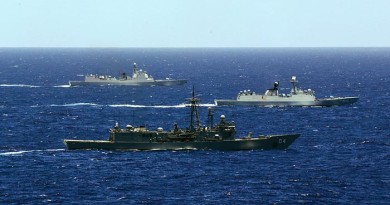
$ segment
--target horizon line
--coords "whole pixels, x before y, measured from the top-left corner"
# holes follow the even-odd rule
[[[131,47],[113,46],[84,46],[86,47],[80,46],[4,46],[0,46],[0,49],[7,48],[67,48],[71,49],[73,48],[94,49],[98,48],[117,49],[125,49],[129,48],[138,49],[223,49],[230,48],[235,49],[233,48],[242,49],[251,49],[249,48],[255,49],[276,48],[390,48],[390,46],[268,46],[264,47],[250,46],[236,46],[238,47],[230,46],[222,47],[212,46],[205,46],[203,47],[199,46],[187,47],[175,46],[169,47],[165,46],[161,47],[156,47],[144,46],[146,47],[138,46]]]

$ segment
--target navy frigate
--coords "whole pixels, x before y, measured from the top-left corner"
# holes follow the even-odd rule
[[[240,91],[237,96],[235,100],[231,99],[216,99],[215,102],[216,105],[239,106],[248,106],[271,107],[291,107],[295,106],[304,107],[322,107],[339,106],[351,104],[355,103],[360,98],[356,97],[337,97],[331,96],[327,98],[316,99],[314,90],[310,89],[304,90],[297,87],[298,80],[297,80],[296,76],[292,76],[291,81],[292,87],[290,93],[286,94],[279,93],[279,81],[275,82],[273,88],[269,89],[263,94],[258,94],[249,90]]]
[[[219,122],[214,125],[213,121],[213,111],[209,106],[208,113],[208,118],[207,125],[201,126],[198,113],[198,100],[195,96],[193,90],[192,98],[189,99],[190,103],[188,106],[191,110],[190,117],[190,126],[182,130],[175,122],[172,129],[167,131],[160,127],[155,130],[149,130],[144,126],[133,127],[132,125],[128,125],[121,129],[117,122],[114,127],[109,130],[109,135],[108,140],[87,140],[65,139],[64,143],[69,150],[89,149],[118,150],[256,150],[261,149],[265,150],[272,149],[286,149],[301,135],[297,134],[279,134],[254,136],[250,131],[247,136],[240,137],[236,137],[236,132],[235,123],[226,121],[225,116],[221,115]]]
[[[119,77],[115,77],[107,75],[89,74],[85,76],[84,81],[69,81],[69,86],[76,86],[97,85],[115,85],[138,86],[169,86],[180,85],[184,84],[188,81],[184,79],[174,79],[168,78],[159,80],[155,80],[152,76],[145,71],[138,69],[137,65],[135,62],[133,65],[133,72],[131,76],[129,76],[125,73],[122,73]]]

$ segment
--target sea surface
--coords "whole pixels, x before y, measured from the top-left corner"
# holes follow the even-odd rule
[[[128,48],[0,48],[0,204],[390,204],[390,48],[196,48],[188,49]],[[121,125],[145,125],[151,130],[161,126],[168,131],[176,121],[181,127],[189,126],[189,110],[183,104],[191,94],[193,85],[200,102],[200,114],[202,123],[206,123],[207,107],[213,106],[216,118],[223,113],[229,121],[235,121],[238,136],[245,136],[250,132],[256,134],[301,133],[300,137],[287,150],[219,151],[208,150],[188,151],[68,151],[63,143],[63,139],[108,139],[108,131],[117,122]],[[301,88],[314,90],[318,98],[329,96],[359,96],[359,101],[353,105],[325,108],[288,108],[222,107],[214,105],[214,99],[234,99],[240,90],[250,90],[261,93],[272,86],[274,81],[280,81],[280,92],[289,92],[290,85],[289,81],[292,75],[296,75]],[[148,71],[155,79],[176,78],[188,79],[188,83],[182,86],[160,87],[95,86],[87,87],[68,87],[68,80],[82,80],[85,74],[105,74],[115,76],[122,72],[130,72],[135,61],[141,69]]]

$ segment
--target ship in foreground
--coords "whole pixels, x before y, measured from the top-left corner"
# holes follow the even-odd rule
[[[163,80],[156,80],[150,75],[145,71],[139,70],[135,62],[133,65],[133,72],[131,76],[129,76],[125,73],[123,73],[118,77],[114,77],[106,75],[89,74],[85,76],[84,81],[69,81],[69,86],[76,86],[97,85],[115,85],[138,86],[169,86],[180,85],[184,84],[188,81],[184,79],[173,79],[167,78]]]
[[[211,108],[208,109],[208,121],[206,126],[201,126],[198,113],[198,99],[192,93],[189,106],[191,110],[189,127],[181,130],[175,122],[171,131],[164,131],[161,127],[154,130],[149,130],[144,126],[134,127],[128,124],[123,130],[117,123],[109,132],[109,140],[87,140],[65,139],[64,143],[69,150],[87,149],[120,150],[253,150],[286,149],[301,135],[295,134],[261,135],[253,138],[251,131],[246,137],[236,138],[236,131],[234,122],[227,122],[224,115],[221,115],[219,123],[214,126],[213,119],[213,112]]]
[[[345,105],[352,104],[358,101],[359,97],[334,97],[332,96],[328,98],[316,99],[314,91],[310,89],[304,90],[298,88],[297,85],[298,82],[296,76],[292,76],[291,80],[292,86],[291,90],[289,94],[281,94],[278,90],[279,82],[275,82],[273,88],[267,90],[264,95],[253,92],[249,90],[240,91],[237,96],[236,100],[224,99],[216,99],[215,102],[216,105],[239,106],[248,106],[271,107],[295,107],[293,106],[302,107],[323,107],[340,106]]]

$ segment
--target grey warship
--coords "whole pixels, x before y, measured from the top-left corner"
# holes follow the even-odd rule
[[[113,77],[108,75],[104,75],[92,74],[85,75],[84,81],[69,81],[69,86],[76,86],[97,85],[115,85],[138,86],[169,86],[180,85],[184,84],[188,81],[184,79],[171,79],[169,78],[161,80],[156,80],[150,75],[145,71],[139,70],[135,62],[133,65],[133,72],[131,76],[129,76],[125,73],[123,73],[118,77]]]
[[[81,149],[86,150],[94,149],[111,150],[202,150],[256,150],[260,149],[264,150],[273,149],[287,149],[300,135],[294,134],[261,135],[253,138],[251,131],[247,136],[239,138],[235,137],[236,131],[234,122],[227,122],[224,115],[221,115],[219,123],[214,126],[213,119],[213,111],[210,107],[208,110],[208,119],[207,126],[201,126],[198,113],[198,100],[195,96],[193,90],[192,98],[189,99],[190,103],[188,106],[191,110],[189,127],[185,129],[180,129],[176,123],[174,123],[173,130],[165,131],[161,127],[154,130],[149,130],[144,126],[135,127],[128,125],[124,128],[119,128],[118,122],[109,132],[109,136],[108,140],[87,140],[65,139],[64,143],[69,150],[77,150]]]
[[[224,99],[216,99],[215,102],[216,105],[238,106],[248,106],[271,107],[323,107],[340,106],[345,105],[352,104],[358,101],[359,97],[333,97],[318,99],[315,97],[315,93],[312,89],[303,90],[297,87],[298,80],[297,80],[296,76],[292,76],[291,80],[292,86],[291,90],[289,94],[282,94],[278,92],[279,81],[275,82],[273,88],[266,90],[265,94],[258,94],[249,90],[240,91],[237,96],[236,100]]]

